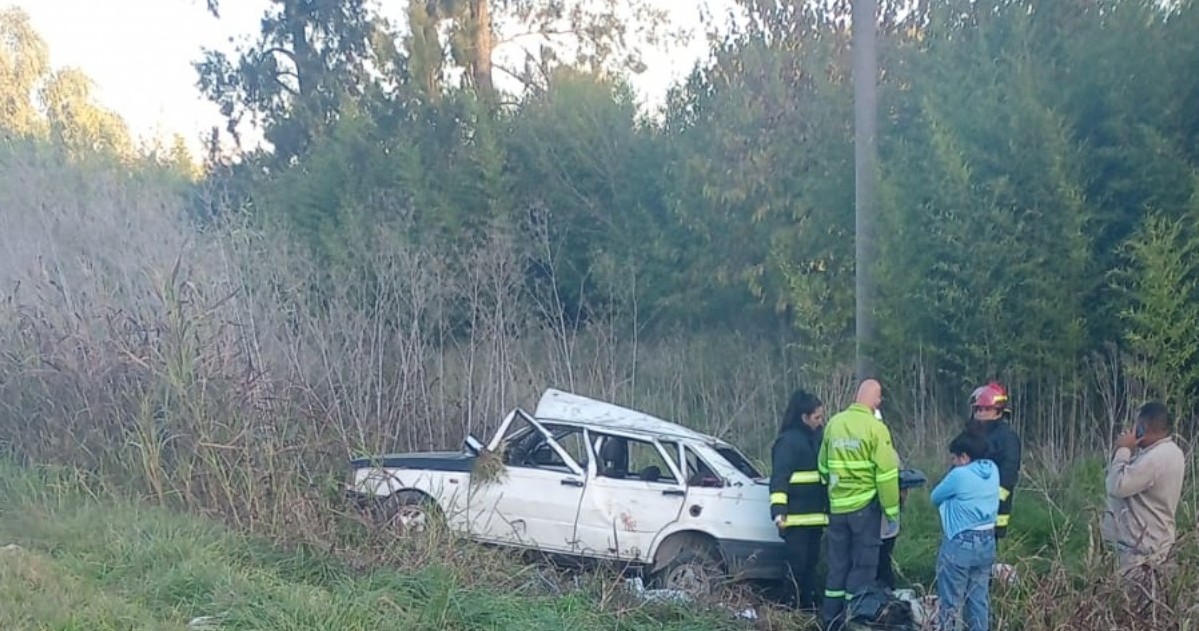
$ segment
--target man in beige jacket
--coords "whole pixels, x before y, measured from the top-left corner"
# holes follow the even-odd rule
[[[1137,569],[1158,569],[1167,561],[1176,537],[1175,517],[1181,494],[1185,470],[1184,454],[1173,438],[1173,426],[1166,407],[1155,401],[1144,404],[1138,411],[1136,425],[1118,437],[1106,477],[1107,509],[1104,514],[1101,528],[1104,539],[1114,546],[1117,553],[1120,573],[1125,574]]]

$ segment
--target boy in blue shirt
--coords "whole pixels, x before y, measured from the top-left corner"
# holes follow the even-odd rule
[[[983,437],[965,431],[952,440],[949,447],[952,468],[931,493],[931,500],[938,509],[944,534],[937,561],[937,586],[940,630],[955,631],[959,619],[964,617],[967,631],[987,631],[989,627],[989,583],[996,550],[995,528],[999,505],[999,471],[995,463],[987,458],[987,443]]]

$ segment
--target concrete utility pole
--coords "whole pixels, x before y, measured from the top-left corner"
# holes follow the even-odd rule
[[[855,122],[855,316],[856,371],[860,379],[867,377],[874,369],[873,362],[868,353],[874,340],[873,303],[874,289],[873,268],[875,261],[873,237],[875,206],[877,99],[877,67],[876,52],[877,0],[853,0],[851,15]]]

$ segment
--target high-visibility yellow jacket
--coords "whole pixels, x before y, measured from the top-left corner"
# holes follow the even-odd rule
[[[885,515],[890,518],[898,517],[899,510],[899,477],[898,458],[888,429],[865,405],[854,403],[827,421],[818,458],[818,471],[828,484],[830,514],[843,514],[853,512],[865,507],[877,497]]]

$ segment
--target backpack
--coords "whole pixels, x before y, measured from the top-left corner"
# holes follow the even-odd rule
[[[867,628],[894,631],[916,631],[918,627],[910,603],[896,597],[893,593],[875,585],[863,593],[854,597],[850,604],[851,621]]]

